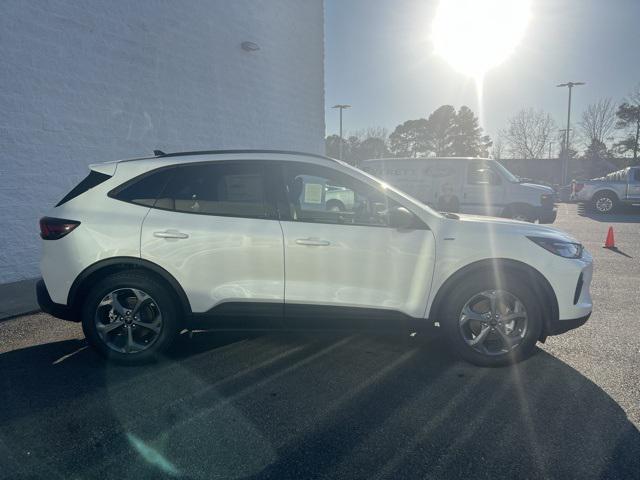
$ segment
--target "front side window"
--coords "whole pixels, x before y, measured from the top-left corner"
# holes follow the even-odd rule
[[[263,166],[254,162],[242,161],[240,162],[219,162],[215,163],[180,166],[170,170],[170,178],[155,204],[156,208],[171,210],[188,213],[239,217],[266,218],[268,214],[266,195],[267,191]]]
[[[483,161],[471,161],[468,166],[467,175],[467,183],[471,185],[495,185],[500,184],[500,177],[493,171],[488,163]]]
[[[284,181],[289,211],[283,216],[296,221],[318,223],[323,223],[385,227],[389,226],[388,209],[398,207],[398,204],[376,189],[348,175],[333,169],[316,165],[301,163],[288,162],[283,166]]]

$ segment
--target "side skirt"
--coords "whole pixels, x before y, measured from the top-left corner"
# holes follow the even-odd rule
[[[190,329],[238,329],[307,331],[308,330],[334,331],[338,330],[353,331],[387,331],[391,332],[404,331],[422,331],[435,328],[428,319],[414,318],[394,310],[318,305],[271,303],[258,302],[229,302],[217,306],[207,312],[192,315],[189,324]]]

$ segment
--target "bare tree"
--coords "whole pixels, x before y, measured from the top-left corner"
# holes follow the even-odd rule
[[[493,143],[493,144],[491,152],[491,157],[496,160],[499,160],[503,158],[504,148],[504,146],[499,133],[498,137],[496,139]]]
[[[521,110],[509,119],[507,129],[499,133],[512,157],[517,158],[543,158],[547,151],[549,143],[554,141],[553,134],[556,128],[555,123],[549,114],[542,111],[531,108]]]
[[[616,119],[616,107],[610,98],[604,98],[595,103],[588,105],[587,109],[582,113],[582,117],[579,123],[581,131],[587,145],[600,143],[604,144],[607,138],[614,128]]]

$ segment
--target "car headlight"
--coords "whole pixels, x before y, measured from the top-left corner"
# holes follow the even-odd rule
[[[555,203],[555,195],[553,194],[542,194],[541,196],[540,194],[540,199],[541,205],[549,205]]]
[[[583,248],[582,244],[544,237],[528,236],[527,238],[543,248],[556,255],[566,258],[582,258]]]

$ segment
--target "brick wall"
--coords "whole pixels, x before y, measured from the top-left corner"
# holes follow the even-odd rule
[[[170,151],[222,148],[268,148],[324,152],[323,0],[205,0],[141,1],[3,0],[0,9],[0,217],[0,284],[38,275],[39,245],[36,220],[87,173],[86,164],[147,154],[154,148]],[[244,40],[258,43],[260,51],[247,53],[239,47]]]

